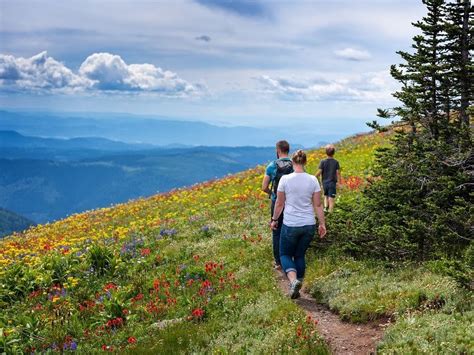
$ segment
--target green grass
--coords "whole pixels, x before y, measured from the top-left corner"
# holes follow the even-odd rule
[[[312,253],[309,258],[308,273],[306,281],[312,294],[318,302],[328,305],[330,309],[339,314],[342,319],[352,322],[366,322],[384,317],[390,317],[394,323],[388,329],[378,348],[379,353],[396,354],[424,354],[447,353],[466,354],[474,352],[473,311],[473,293],[461,288],[451,277],[434,273],[422,265],[406,264],[389,264],[378,261],[356,260],[337,254],[328,253],[324,255]]]
[[[474,354],[474,311],[472,311],[458,312],[451,314],[436,312],[428,312],[424,314],[420,314],[416,313],[407,315],[400,319],[392,326],[387,331],[382,341],[378,346],[378,352],[381,354]]]
[[[440,308],[450,306],[462,296],[462,292],[451,278],[435,274],[419,266],[397,266],[389,268],[381,262],[359,261],[340,256],[334,257],[325,256],[314,260],[310,264],[307,280],[310,285],[310,291],[319,302],[327,304],[332,310],[340,314],[340,318],[354,322],[365,322],[382,317],[397,317],[407,311],[432,307]]]

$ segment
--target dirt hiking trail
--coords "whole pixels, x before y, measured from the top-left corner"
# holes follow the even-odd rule
[[[317,329],[330,348],[333,354],[355,355],[364,354],[376,354],[376,345],[382,337],[384,330],[389,323],[386,319],[381,319],[377,321],[365,324],[356,324],[343,321],[334,313],[330,311],[328,307],[317,303],[317,301],[304,288],[300,291],[301,297],[295,300],[296,304],[303,308],[307,314],[318,320]],[[276,271],[279,287],[286,296],[288,293],[288,282],[286,277],[281,271]]]

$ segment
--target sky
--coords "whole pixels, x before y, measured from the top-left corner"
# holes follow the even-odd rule
[[[329,1],[267,0],[161,0],[87,0],[49,1],[0,0],[0,105],[2,109],[90,112],[120,112],[201,121],[223,125],[241,125],[261,127],[292,127],[299,131],[315,130],[322,125],[348,134],[365,129],[364,122],[375,119],[376,107],[390,107],[396,103],[390,94],[398,87],[389,74],[389,66],[401,61],[395,51],[409,49],[415,30],[410,23],[421,18],[426,12],[420,0],[333,0]]]

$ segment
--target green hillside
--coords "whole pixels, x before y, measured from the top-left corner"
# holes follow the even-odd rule
[[[159,353],[253,352],[258,353],[328,353],[328,349],[312,322],[297,305],[281,293],[272,269],[271,240],[268,225],[268,199],[259,189],[264,167],[258,167],[232,176],[104,209],[78,214],[52,224],[33,227],[22,235],[9,237],[0,242],[0,352],[23,353],[38,351],[77,351],[86,352],[121,351]],[[326,303],[343,318],[360,323],[379,317],[390,317],[396,322],[388,330],[380,346],[380,353],[437,352],[441,349],[456,353],[469,353],[472,349],[472,311],[466,310],[469,294],[458,287],[454,280],[425,265],[390,265],[368,261],[358,261],[331,250],[331,218],[329,218],[329,234],[326,244],[316,241],[310,256],[307,286],[320,302]],[[376,148],[388,144],[388,132],[348,138],[337,145],[337,158],[341,163],[344,179],[339,205],[346,200],[356,200],[360,190],[367,182]],[[316,151],[309,153],[308,172],[314,172],[324,152]]]

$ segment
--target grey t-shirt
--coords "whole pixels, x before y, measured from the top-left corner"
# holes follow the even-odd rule
[[[321,161],[319,165],[319,169],[322,170],[322,179],[323,183],[330,182],[337,182],[337,176],[336,172],[340,169],[339,163],[336,159],[332,158],[328,158]]]

